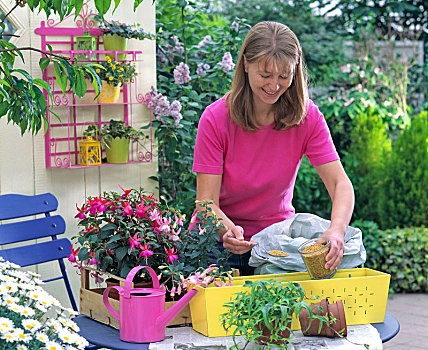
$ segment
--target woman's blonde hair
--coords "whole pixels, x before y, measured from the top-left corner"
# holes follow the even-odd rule
[[[244,59],[248,63],[263,62],[267,65],[271,62],[278,65],[291,67],[292,79],[291,85],[280,97],[274,105],[275,130],[284,130],[300,124],[305,116],[306,106],[308,96],[306,68],[304,64],[302,49],[296,36],[287,26],[280,23],[264,21],[257,24],[250,29],[243,43],[236,67],[231,89],[227,97],[227,103],[230,117],[237,124],[247,131],[255,131],[260,128],[257,123],[253,103],[253,95],[244,65]]]

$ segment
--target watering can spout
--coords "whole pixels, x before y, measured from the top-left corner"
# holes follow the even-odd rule
[[[192,289],[189,291],[171,307],[160,316],[157,318],[156,322],[156,326],[159,327],[165,328],[172,320],[184,307],[196,294],[199,291],[196,289]]]

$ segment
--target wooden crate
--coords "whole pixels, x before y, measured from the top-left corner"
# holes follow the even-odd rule
[[[85,315],[97,321],[115,328],[119,330],[119,322],[112,316],[103,303],[103,293],[105,288],[90,288],[90,272],[96,270],[89,267],[82,268],[80,295],[80,313]],[[176,325],[191,325],[191,320],[189,303],[181,310],[177,315],[169,324],[169,326]],[[110,305],[119,313],[119,301],[111,298],[109,298]],[[118,279],[123,289],[125,280],[104,272],[101,274]],[[169,309],[176,302],[165,302],[165,310]]]

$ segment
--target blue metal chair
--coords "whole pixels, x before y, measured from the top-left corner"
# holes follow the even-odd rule
[[[55,215],[51,216],[51,212],[56,211],[58,207],[58,201],[55,196],[49,193],[31,196],[16,194],[12,194],[0,195],[0,245],[3,249],[0,252],[0,256],[9,261],[24,267],[57,260],[61,271],[60,276],[43,281],[48,282],[63,279],[73,310],[78,311],[77,305],[72,290],[63,259],[67,257],[71,252],[71,243],[69,239],[65,238],[58,239],[57,236],[65,233],[66,225],[64,219],[59,215]],[[19,242],[23,242],[24,245],[8,248],[7,245]],[[38,243],[33,240],[51,238],[51,240]],[[87,349],[98,349],[99,347],[91,344]],[[42,217],[34,218],[37,215]]]

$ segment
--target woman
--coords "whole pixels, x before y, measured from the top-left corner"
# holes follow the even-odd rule
[[[213,200],[213,211],[221,218],[224,228],[218,231],[225,248],[235,255],[242,274],[251,274],[248,261],[253,243],[251,236],[274,223],[282,221],[293,215],[292,197],[297,172],[303,155],[307,156],[323,181],[332,200],[331,226],[321,235],[330,239],[331,248],[326,260],[326,268],[333,270],[338,268],[343,257],[345,231],[352,214],[354,202],[353,187],[341,164],[323,116],[307,95],[307,82],[301,47],[295,34],[285,25],[274,22],[262,22],[255,25],[246,36],[239,56],[231,89],[227,95],[207,107],[200,119],[195,147],[193,171],[197,172],[197,200]]]

